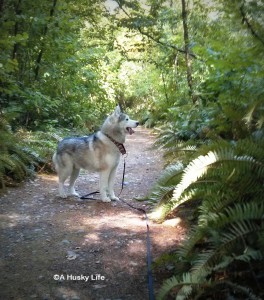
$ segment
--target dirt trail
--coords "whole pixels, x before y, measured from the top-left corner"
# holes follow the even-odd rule
[[[29,182],[18,188],[10,189],[8,193],[0,198],[0,220],[1,224],[0,265],[1,270],[0,283],[0,299],[28,300],[32,299],[49,300],[53,299],[82,300],[124,300],[128,299],[139,300],[148,299],[146,253],[146,226],[144,218],[140,213],[130,208],[121,202],[103,203],[99,201],[87,200],[80,201],[75,198],[61,199],[57,196],[57,176],[41,175],[33,182]],[[148,191],[159,175],[162,168],[162,159],[160,153],[149,150],[154,138],[147,129],[137,129],[136,133],[127,139],[126,146],[128,154],[125,180],[126,184],[122,194],[123,199],[139,207],[143,207],[148,210],[147,204],[135,201],[132,197],[141,197],[146,195]],[[161,225],[150,222],[152,253],[154,259],[164,252],[169,250],[183,238],[184,231],[181,225],[166,223]],[[97,189],[98,175],[83,172],[77,182],[77,189],[82,195]],[[120,187],[122,174],[122,164],[121,162],[115,188],[118,194]],[[154,281],[155,294],[160,282]]]

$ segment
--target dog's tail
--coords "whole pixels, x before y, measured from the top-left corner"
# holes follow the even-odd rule
[[[59,165],[58,162],[57,152],[56,151],[53,155],[52,159],[53,163],[54,166],[56,171],[58,172]]]

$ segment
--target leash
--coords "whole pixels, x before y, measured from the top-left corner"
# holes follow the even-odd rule
[[[147,233],[146,237],[147,251],[147,268],[148,286],[149,300],[154,300],[155,298],[154,296],[153,279],[151,266],[152,262],[152,258],[151,247],[150,236],[149,217],[148,219],[147,213],[145,209],[134,206],[124,200],[124,199],[120,198],[118,199],[131,208],[140,212],[144,214],[146,223],[146,229],[147,227],[146,233]],[[122,194],[124,186],[124,181],[126,165],[125,158],[127,157],[124,157],[123,173],[122,178],[122,183],[120,192],[118,196],[118,197]]]
[[[83,199],[90,200],[99,200],[101,199],[97,199],[91,196],[101,193],[98,191],[93,191],[95,192],[91,192],[80,197],[80,199],[85,200]],[[124,157],[123,168],[122,181],[121,190],[118,196],[118,198],[121,194],[123,190],[124,186],[125,171],[126,169],[126,162],[125,160],[126,156]]]
[[[120,198],[118,199],[131,208],[140,212],[144,214],[145,219],[146,223],[146,235],[147,255],[147,270],[148,284],[148,288],[149,300],[155,300],[154,293],[153,281],[152,268],[151,270],[152,258],[151,247],[150,234],[149,219],[147,215],[147,213],[145,209],[134,206],[124,200],[125,199]],[[123,169],[122,180],[121,189],[118,195],[118,197],[122,194],[124,187],[124,182],[126,166],[126,155],[124,158]],[[96,192],[92,192],[80,197],[80,199],[100,200],[101,199],[96,199],[92,197],[93,195],[98,194],[99,194],[99,191],[94,191]]]
[[[146,223],[147,231],[146,229],[147,236],[146,234],[147,252],[147,268],[148,286],[149,300],[153,300],[155,299],[154,295],[153,280],[151,265],[152,263],[151,246],[150,237],[150,233],[149,220],[146,211],[142,208],[136,207],[130,204],[121,198],[118,199],[121,200],[121,201],[131,208],[140,212],[144,214]]]

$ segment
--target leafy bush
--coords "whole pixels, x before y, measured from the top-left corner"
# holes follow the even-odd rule
[[[16,134],[20,136],[21,140],[20,144],[22,145],[24,150],[28,152],[33,160],[37,162],[35,169],[36,172],[49,172],[53,171],[53,168],[51,159],[54,152],[57,146],[58,141],[62,139],[63,133],[59,131],[55,131],[50,128],[48,132],[44,132],[40,131],[32,132],[21,130]]]
[[[61,137],[66,135],[66,132],[56,131],[56,132],[50,128],[48,132],[31,132],[21,129],[14,133],[7,121],[2,118],[0,120],[0,189],[5,190],[7,186],[14,185],[28,178],[34,177],[37,172],[49,172],[53,171],[51,160],[52,155]]]
[[[10,127],[6,121],[2,118],[0,118],[0,181],[0,189],[5,189],[7,185],[14,184],[14,182],[20,182],[26,178],[34,174],[34,169],[36,165],[36,161],[33,159],[30,151],[22,146],[21,141],[19,137],[14,135]]]

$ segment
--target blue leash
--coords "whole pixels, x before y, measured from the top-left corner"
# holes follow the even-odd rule
[[[146,212],[143,208],[139,208],[132,205],[128,203],[124,200],[120,198],[119,198],[121,201],[131,208],[140,212],[144,214],[145,217],[147,230],[146,229],[147,236],[146,234],[147,254],[147,270],[148,284],[148,288],[149,300],[155,300],[154,294],[153,279],[152,271],[151,267],[152,261],[151,247],[150,234],[149,220]],[[94,191],[79,198],[81,199],[85,199],[96,200],[95,198],[91,197],[92,196],[99,193],[98,191]],[[123,190],[124,186],[124,181],[126,165],[125,158],[124,159],[123,170],[122,183],[121,190],[118,196],[120,196]]]
[[[150,235],[149,220],[147,214],[145,210],[141,208],[135,207],[127,202],[120,198],[121,201],[130,207],[143,213],[145,216],[147,231],[146,241],[147,243],[147,268],[148,284],[149,300],[155,300],[154,294],[153,279],[152,271],[151,267],[152,261],[151,248]]]

